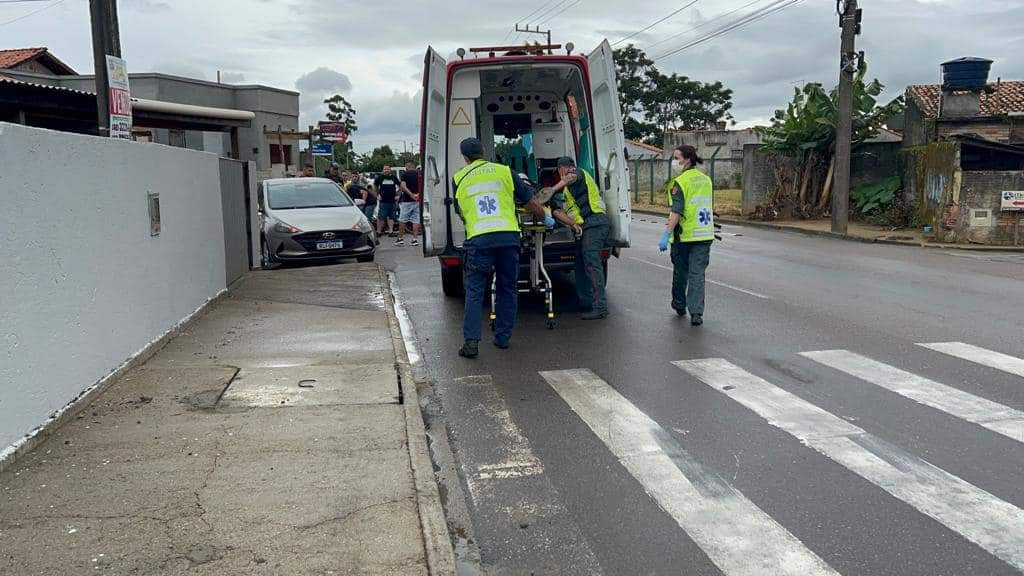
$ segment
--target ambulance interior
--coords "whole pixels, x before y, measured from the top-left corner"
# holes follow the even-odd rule
[[[483,144],[485,158],[510,166],[514,173],[525,174],[538,190],[555,185],[560,179],[557,167],[558,158],[565,156],[575,158],[578,167],[596,177],[592,119],[587,104],[586,90],[580,68],[570,63],[533,64],[471,67],[457,71],[453,77],[449,112],[447,169],[452,175],[466,164],[459,151],[459,144],[466,137],[477,136]],[[571,230],[560,227],[547,235],[545,244],[573,241]],[[455,243],[462,244],[465,232],[456,218]]]

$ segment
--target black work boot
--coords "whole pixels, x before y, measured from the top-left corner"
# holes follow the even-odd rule
[[[479,353],[478,346],[479,340],[466,340],[462,348],[458,352],[459,356],[466,358],[476,358]]]
[[[607,310],[596,310],[596,309],[581,315],[581,320],[598,320],[603,319],[608,317],[609,313]]]
[[[703,322],[702,314],[693,314],[691,317],[691,325],[694,326],[700,326],[704,323]]]

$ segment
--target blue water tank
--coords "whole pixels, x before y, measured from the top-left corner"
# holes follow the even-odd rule
[[[941,65],[943,77],[943,89],[949,91],[981,91],[987,84],[989,74],[993,61],[988,59],[972,57],[964,57],[946,62]]]

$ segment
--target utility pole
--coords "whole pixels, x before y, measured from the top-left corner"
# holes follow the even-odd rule
[[[848,230],[853,102],[853,78],[859,67],[860,56],[855,52],[855,38],[860,32],[861,11],[857,6],[857,0],[845,0],[840,11],[841,41],[841,65],[839,89],[838,119],[836,134],[835,168],[832,199],[832,232],[845,235]]]
[[[110,121],[109,106],[110,88],[107,67],[106,56],[109,55],[121,58],[119,35],[119,29],[116,0],[89,0],[96,89],[98,132],[100,136],[106,137],[110,135]]]
[[[522,29],[517,23],[515,29],[516,32],[546,35],[547,41],[547,46],[551,46],[551,30],[541,31],[538,24],[534,29],[530,29],[528,25]],[[552,50],[548,47],[548,55],[552,54]]]

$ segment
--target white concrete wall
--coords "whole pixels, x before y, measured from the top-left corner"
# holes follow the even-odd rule
[[[0,280],[0,457],[83,392],[166,332],[225,288],[225,255],[218,161],[217,155],[154,144],[142,144],[0,123],[0,239],[5,252]],[[162,223],[160,237],[151,237],[146,193],[159,192]]]

